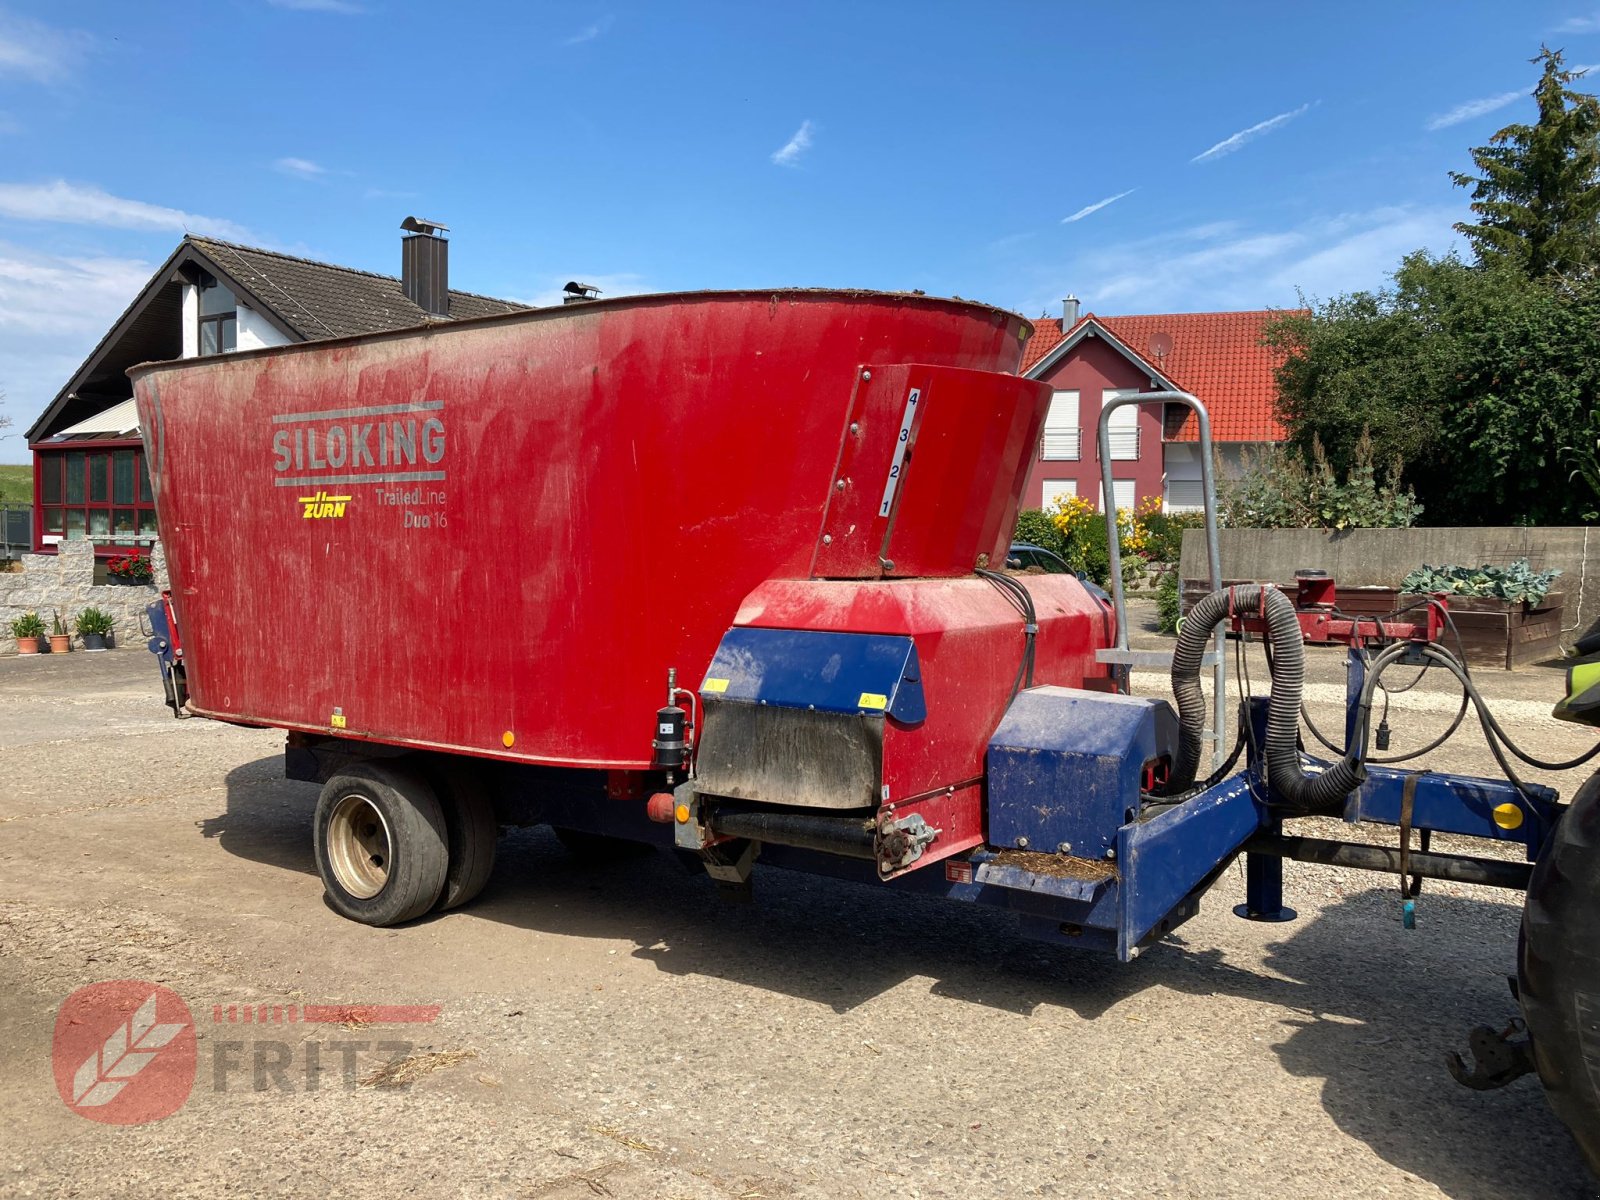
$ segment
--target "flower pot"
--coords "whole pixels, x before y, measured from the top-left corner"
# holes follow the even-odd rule
[[[23,655],[37,655],[40,651],[39,639],[35,637],[17,637],[18,654]]]
[[[86,633],[82,635],[83,649],[89,652],[104,651],[106,647],[106,638],[104,634],[94,633]]]
[[[50,653],[59,653],[64,654],[70,652],[70,634],[51,634],[49,637]]]

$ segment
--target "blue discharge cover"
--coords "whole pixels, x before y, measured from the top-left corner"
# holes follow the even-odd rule
[[[748,627],[728,629],[700,687],[701,696],[708,701],[737,701],[849,714],[885,712],[902,723],[916,723],[927,717],[915,644],[910,636]]]

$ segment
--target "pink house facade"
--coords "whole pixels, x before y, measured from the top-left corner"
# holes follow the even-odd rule
[[[1210,414],[1219,473],[1239,473],[1249,450],[1284,440],[1275,412],[1277,354],[1260,343],[1265,325],[1276,313],[1264,311],[1111,317],[1077,316],[1077,300],[1067,300],[1063,319],[1040,318],[1024,353],[1021,374],[1049,383],[1055,393],[1022,495],[1024,508],[1046,507],[1065,495],[1076,495],[1103,509],[1100,461],[1096,449],[1096,433],[1103,405],[1112,398],[1132,393],[1173,390],[1197,394]],[[1189,511],[1201,506],[1198,438],[1195,419],[1183,405],[1126,405],[1112,413],[1108,443],[1115,507],[1131,509],[1155,497],[1166,511]]]

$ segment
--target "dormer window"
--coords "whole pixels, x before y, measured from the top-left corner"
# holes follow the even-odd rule
[[[199,282],[199,323],[198,352],[202,357],[235,350],[237,343],[237,302],[233,293],[210,275],[203,275]]]

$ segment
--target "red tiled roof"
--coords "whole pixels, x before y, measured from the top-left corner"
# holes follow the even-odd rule
[[[1275,310],[1254,311],[1105,317],[1086,315],[1078,325],[1093,321],[1120,341],[1141,363],[1199,397],[1210,413],[1213,439],[1219,442],[1278,441],[1286,434],[1276,415],[1276,369],[1283,356],[1260,343],[1266,321],[1283,314]],[[1065,339],[1059,319],[1042,318],[1035,321],[1035,332],[1024,348],[1022,372],[1028,371]],[[1194,415],[1186,409],[1173,409],[1182,419],[1168,422],[1166,436],[1168,441],[1195,441],[1198,437]],[[1160,359],[1150,351],[1151,337],[1159,332],[1171,336],[1172,350]]]
[[[1024,344],[1022,358],[1018,373],[1024,375],[1063,340],[1062,318],[1051,318],[1042,316],[1031,321],[1033,333]]]

